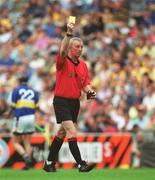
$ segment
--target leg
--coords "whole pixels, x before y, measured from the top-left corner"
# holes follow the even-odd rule
[[[71,120],[66,120],[68,121],[63,121],[62,124],[62,126],[65,130],[67,134],[66,133],[67,137],[68,138],[76,138],[77,134],[76,128],[74,124]]]
[[[25,165],[26,163],[25,169],[29,169],[32,165],[32,159],[31,161],[32,152],[32,148],[30,142],[31,135],[29,134],[24,134],[26,135],[22,135],[22,141],[24,146],[25,154],[24,153],[23,158],[25,162]]]
[[[61,126],[57,133],[57,134],[54,139],[52,143],[50,148],[50,152],[48,157],[48,161],[52,161],[52,162],[56,163],[57,159],[58,153],[63,143],[63,141],[66,135],[65,129]]]
[[[13,135],[12,140],[15,150],[22,156],[25,154],[25,149],[24,148],[21,144],[22,140],[22,136],[20,135]]]
[[[26,134],[22,136],[23,143],[25,148],[25,152],[26,152],[24,156],[23,157],[26,164],[26,167],[27,169],[31,167],[32,165],[32,148],[30,143],[31,137],[31,135],[30,134]]]
[[[13,144],[17,152],[22,156],[24,160],[26,165],[24,169],[29,169],[29,165],[31,160],[30,159],[30,158],[27,153],[25,149],[21,144],[23,141],[23,135],[13,135],[12,141],[13,139]]]
[[[72,154],[78,165],[79,171],[80,172],[86,172],[90,171],[94,168],[95,164],[88,164],[84,161],[82,160],[79,148],[77,144],[77,133],[76,128],[73,122],[69,120],[67,121],[62,122],[62,125],[66,131],[69,143],[69,147]]]
[[[27,135],[23,135],[22,140],[23,138],[23,142],[25,149],[25,151],[30,158],[32,154],[32,148],[30,143],[31,135],[29,134],[25,134]]]
[[[78,164],[82,164],[85,162],[83,161],[82,160],[81,156],[77,143],[77,133],[76,128],[74,124],[71,120],[66,121],[62,122],[62,126],[63,126],[67,133],[67,137],[69,142],[69,147],[72,154],[77,163]]]
[[[55,164],[58,158],[58,153],[63,143],[63,141],[66,135],[66,133],[63,127],[61,126],[57,133],[57,134],[54,139],[52,143],[50,148],[50,152],[48,158],[45,162],[43,169],[47,172],[54,172],[56,171]]]

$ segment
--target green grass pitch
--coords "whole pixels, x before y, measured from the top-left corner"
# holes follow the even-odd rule
[[[128,169],[130,170],[116,169],[111,170],[109,169],[95,169],[90,172],[86,173],[79,173],[77,169],[68,170],[58,169],[59,170],[55,173],[47,173],[42,170],[37,170],[33,169],[29,170],[20,170],[4,169],[0,169],[0,180],[155,180],[155,169]]]

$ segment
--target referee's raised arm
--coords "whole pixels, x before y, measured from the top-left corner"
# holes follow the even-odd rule
[[[73,34],[74,24],[72,23],[68,23],[67,26],[67,31],[65,36],[62,41],[60,48],[60,55],[62,59],[67,56],[68,52],[68,50],[70,38],[72,38]]]

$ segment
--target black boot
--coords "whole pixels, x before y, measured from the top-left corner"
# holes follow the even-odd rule
[[[44,163],[44,165],[43,169],[47,172],[56,172],[56,170],[55,163],[50,162],[52,161],[47,161],[47,159]]]
[[[84,161],[83,160],[83,164],[79,165],[81,164],[78,165],[79,172],[88,172],[92,170],[95,166],[95,164],[88,164]]]

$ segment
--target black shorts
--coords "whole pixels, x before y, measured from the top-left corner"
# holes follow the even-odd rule
[[[71,99],[55,96],[53,102],[54,109],[56,117],[57,122],[59,125],[62,121],[71,120],[74,122],[76,122],[80,107],[80,103],[79,99]]]

